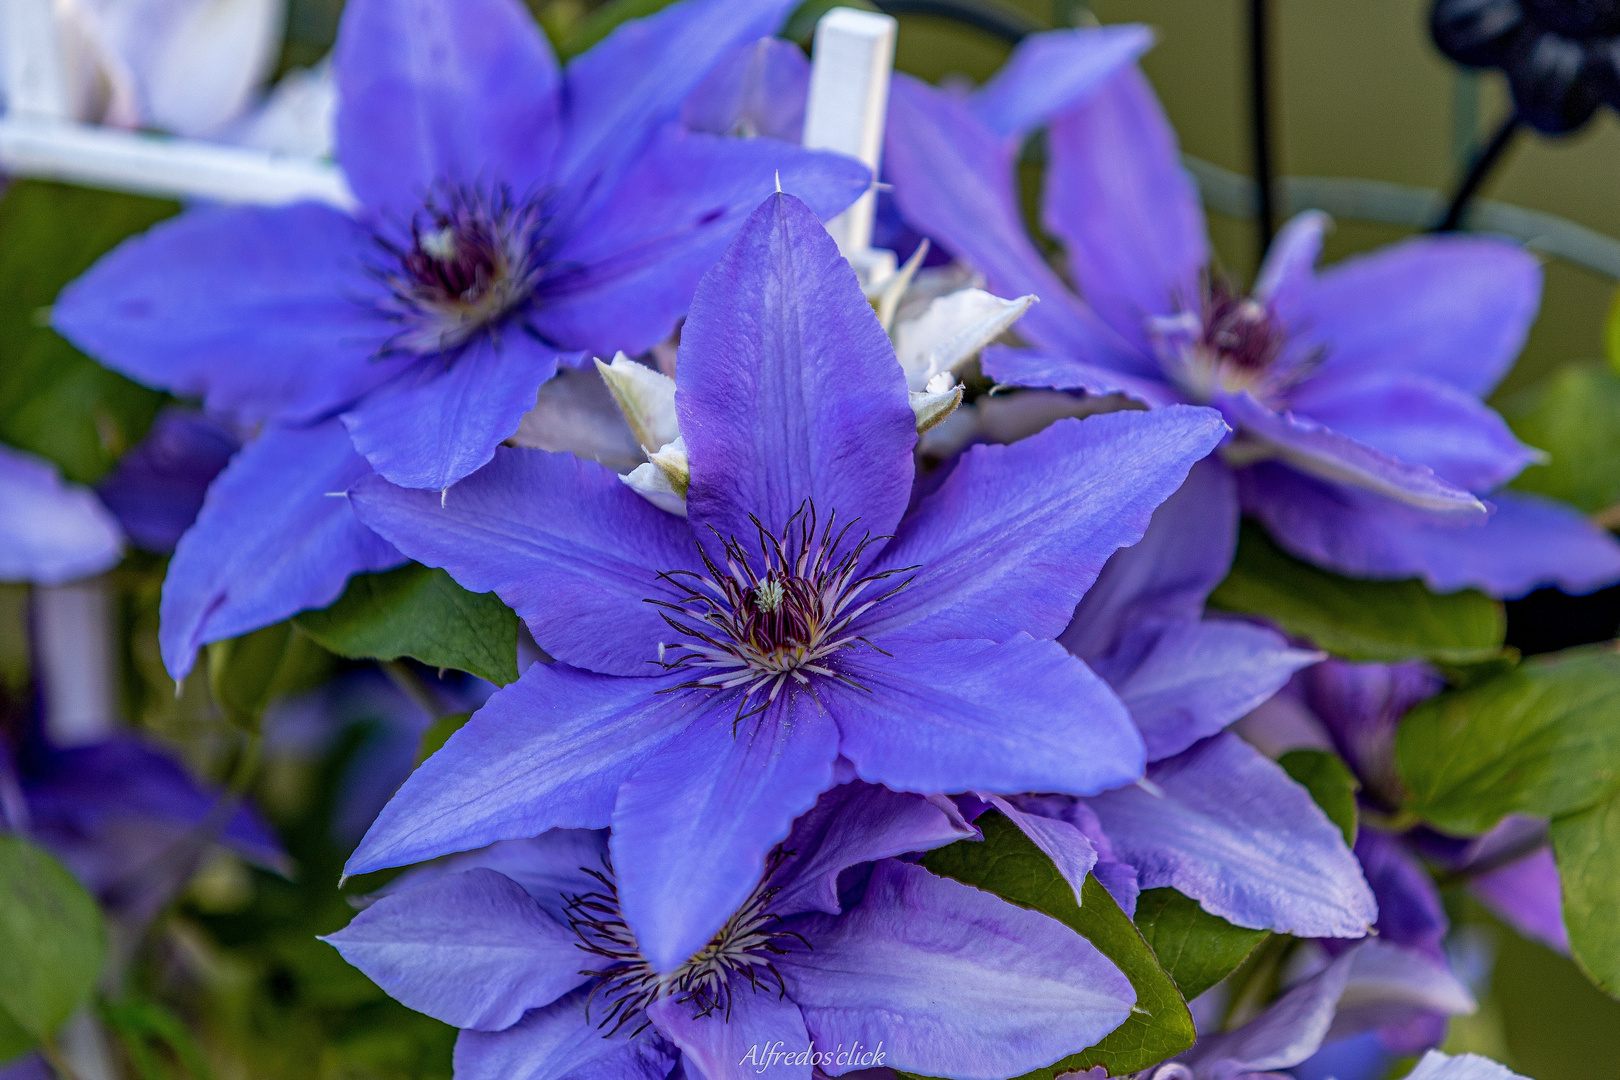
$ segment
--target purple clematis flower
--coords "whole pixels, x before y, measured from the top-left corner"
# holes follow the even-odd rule
[[[1029,795],[1014,801],[1027,811],[1070,823],[1088,838],[1100,856],[1094,873],[1127,911],[1133,911],[1139,889],[1172,886],[1234,924],[1310,937],[1358,938],[1366,934],[1377,913],[1372,892],[1340,831],[1283,770],[1224,729],[1275,695],[1298,671],[1321,660],[1323,654],[1292,648],[1279,634],[1247,622],[1204,616],[1205,599],[1228,571],[1237,540],[1237,510],[1231,473],[1210,460],[1196,464],[1182,488],[1157,509],[1142,541],[1113,555],[1058,640],[1106,680],[1124,702],[1147,747],[1148,782],[1081,799]]]
[[[241,446],[241,439],[228,426],[195,411],[170,406],[159,414],[147,436],[120,459],[116,467],[97,485],[97,491],[136,546],[159,553],[171,552],[200,512],[208,488]]]
[[[1482,401],[1510,367],[1537,312],[1541,278],[1535,259],[1510,243],[1478,237],[1422,237],[1314,273],[1327,217],[1303,213],[1282,230],[1249,296],[1214,275],[1195,185],[1181,167],[1174,134],[1142,73],[1128,65],[1100,84],[1089,82],[1050,115],[1043,224],[1063,243],[1083,300],[1064,285],[1023,232],[1012,168],[1029,112],[983,91],[965,100],[903,76],[895,78],[884,166],[900,209],[911,225],[977,267],[999,295],[1037,294],[1042,300],[1019,327],[1033,347],[991,349],[984,361],[985,372],[1003,383],[1126,395],[1151,406],[1189,402],[1217,406],[1235,431],[1220,456],[1237,475],[1240,501],[1289,551],[1338,572],[1372,578],[1421,578],[1440,592],[1475,586],[1498,596],[1516,596],[1548,583],[1579,593],[1620,579],[1620,544],[1568,506],[1501,488],[1536,457]]]
[[[1142,742],[1118,700],[1088,668],[1053,642],[1110,553],[1139,539],[1153,511],[1226,430],[1212,410],[1187,407],[1062,422],[1016,446],[975,448],[910,512],[916,432],[903,370],[855,276],[811,211],[789,195],[764,202],[699,287],[683,331],[675,403],[690,465],[686,520],[653,507],[602,466],[560,454],[511,449],[441,499],[370,478],[351,495],[361,519],[413,557],[513,605],[557,665],[537,664],[499,693],[399,790],[348,865],[353,874],[564,827],[613,828],[611,846],[625,915],[650,963],[667,974],[708,940],[757,883],[768,852],[843,770],[899,791],[1092,794],[1136,779],[1143,765]]]
[[[0,444],[0,581],[55,585],[97,574],[117,564],[122,555],[124,536],[117,522],[94,493],[78,485],[64,482],[58,470],[45,460]]]
[[[414,871],[327,941],[401,1002],[462,1028],[454,1063],[459,1080],[602,1075],[660,1078],[683,1074],[709,1080],[826,1075],[877,1064],[934,1076],[995,1079],[1040,1068],[1095,1043],[1125,1019],[1136,996],[1125,977],[1087,941],[1052,919],[893,857],[946,845],[974,833],[947,799],[899,794],[857,781],[826,792],[771,855],[752,890],[707,943],[669,971],[645,957],[622,911],[619,892],[624,865],[610,860],[603,831],[553,830],[532,839],[509,841]]]
[[[184,676],[200,646],[334,601],[350,574],[397,565],[403,557],[360,526],[343,500],[331,498],[374,468],[400,485],[443,490],[484,464],[535,404],[539,386],[587,352],[638,354],[667,336],[684,313],[695,283],[778,174],[823,215],[841,210],[870,183],[860,163],[770,140],[741,140],[688,131],[677,122],[681,103],[717,60],[780,24],[794,0],[689,0],[621,28],[561,70],[529,13],[515,0],[357,0],[345,7],[336,48],[338,158],[357,197],[353,215],[322,205],[196,208],[118,247],[60,295],[53,324],[83,349],[131,377],[265,428],[221,475],[187,540],[178,547],[164,595],[162,649],[171,674]]]
[[[1194,1047],[1171,1062],[1141,1074],[1145,1080],[1286,1080],[1292,1070],[1311,1060],[1324,1045],[1343,1044],[1392,1016],[1420,1009],[1452,1013],[1471,1013],[1476,1006],[1467,989],[1444,969],[1419,954],[1376,940],[1359,943],[1331,962],[1321,957],[1314,973],[1297,981],[1261,1013],[1232,1031],[1203,1031]],[[1433,1077],[1511,1076],[1503,1073],[1438,1072]],[[1444,1061],[1445,1055],[1437,1055],[1423,1067],[1431,1069]],[[1347,1080],[1359,1073],[1342,1073]]]

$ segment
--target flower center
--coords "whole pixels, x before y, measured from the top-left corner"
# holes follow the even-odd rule
[[[768,882],[791,853],[777,848],[768,857],[764,875],[749,898],[707,945],[668,976],[659,976],[641,956],[632,932],[623,918],[611,869],[584,871],[599,882],[602,890],[566,897],[569,922],[579,939],[575,946],[608,962],[599,969],[586,969],[579,973],[601,980],[592,990],[586,1007],[600,995],[606,1010],[596,1024],[610,1035],[639,1020],[632,1035],[646,1028],[645,1009],[662,997],[673,995],[677,1001],[692,1004],[698,1017],[719,1013],[729,1021],[733,995],[744,981],[755,993],[765,988],[785,997],[785,984],[772,959],[790,952],[795,942],[809,949],[808,942],[796,932],[780,929],[781,917],[770,911],[770,903],[781,890]]]
[[[1173,380],[1195,401],[1208,402],[1219,394],[1251,391],[1261,398],[1274,397],[1294,382],[1293,371],[1283,371],[1277,362],[1287,343],[1287,330],[1268,304],[1243,294],[1218,278],[1203,289],[1198,310],[1154,321],[1149,332],[1162,363]]]
[[[385,342],[382,352],[409,351],[423,354],[453,350],[524,306],[547,274],[548,221],[542,199],[516,199],[505,187],[490,191],[458,187],[436,190],[401,235],[391,238],[379,233],[375,240],[384,257],[370,271],[389,291],[380,313],[401,327]]]
[[[855,521],[835,530],[835,514],[819,532],[814,506],[808,503],[791,517],[779,537],[768,533],[757,520],[759,552],[756,558],[734,538],[725,541],[723,570],[699,547],[707,572],[675,571],[659,575],[679,593],[674,600],[652,599],[680,640],[660,648],[660,661],[667,670],[689,669],[703,673],[674,689],[739,690],[738,721],[764,708],[790,685],[814,691],[812,676],[821,676],[860,686],[831,664],[834,654],[867,641],[851,629],[859,616],[905,587],[910,578],[876,596],[872,587],[915,566],[860,575],[863,553],[878,539],[866,534],[857,541],[850,540]]]

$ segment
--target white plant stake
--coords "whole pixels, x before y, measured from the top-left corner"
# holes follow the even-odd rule
[[[61,39],[51,0],[0,0],[0,66],[4,73],[5,116],[0,116],[0,172],[150,195],[276,205],[310,198],[347,209],[355,203],[340,169],[330,163],[181,138],[171,138],[73,122],[69,112]]]
[[[876,174],[880,161],[897,26],[891,16],[848,8],[834,8],[819,20],[814,39],[812,69],[803,140],[804,147],[836,151],[859,159]],[[893,252],[871,247],[876,191],[869,191],[826,226],[867,287],[875,285],[894,273],[896,262]]]

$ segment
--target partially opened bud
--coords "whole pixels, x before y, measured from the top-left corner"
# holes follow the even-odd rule
[[[899,324],[895,332],[896,351],[912,391],[922,390],[937,374],[949,372],[969,360],[1013,325],[1037,299],[1033,294],[1007,301],[981,289],[968,288],[935,299],[919,317]]]
[[[663,374],[630,359],[620,351],[610,365],[596,359],[597,368],[638,442],[650,456],[679,439],[680,433],[675,408],[675,382]]]

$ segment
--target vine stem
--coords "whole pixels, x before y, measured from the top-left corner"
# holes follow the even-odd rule
[[[1472,201],[1523,125],[1517,111],[1510,113],[1500,124],[1490,140],[1476,156],[1452,197],[1445,215],[1432,231],[1438,233],[1457,231]]]
[[[1258,258],[1262,263],[1275,234],[1277,214],[1275,199],[1275,163],[1273,157],[1273,143],[1269,52],[1270,30],[1270,14],[1267,0],[1250,0],[1249,37],[1251,131],[1253,166],[1257,190]]]

